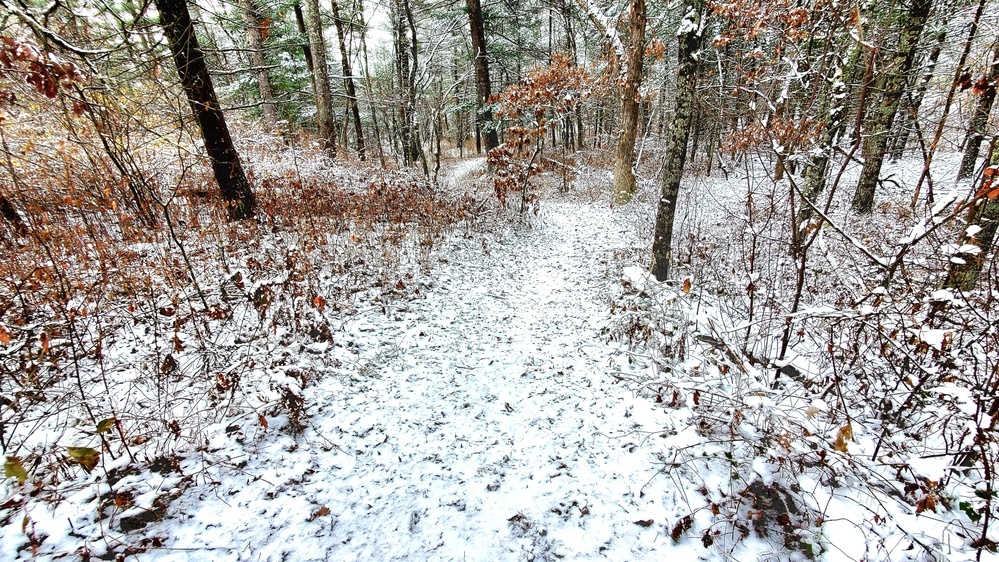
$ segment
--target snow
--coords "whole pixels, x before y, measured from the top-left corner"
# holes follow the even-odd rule
[[[523,559],[632,560],[697,552],[664,537],[663,525],[679,519],[678,497],[670,479],[661,476],[661,450],[676,423],[665,410],[614,381],[609,365],[628,365],[620,349],[599,342],[612,294],[621,283],[607,264],[613,252],[638,243],[606,210],[576,203],[553,203],[533,230],[512,229],[498,239],[457,239],[448,260],[433,273],[435,287],[422,299],[391,305],[385,311],[346,318],[333,347],[308,350],[342,357],[341,366],[302,391],[312,418],[303,436],[295,437],[280,428],[288,421],[274,415],[266,428],[250,421],[235,431],[207,427],[206,452],[182,458],[179,472],[194,479],[181,493],[178,474],[142,473],[116,484],[136,491],[134,506],[106,520],[108,537],[120,536],[118,521],[150,510],[160,491],[173,491],[166,518],[143,529],[146,537],[162,537],[163,545],[142,554],[141,560],[519,560]],[[94,491],[49,509],[36,506],[29,515],[46,538],[41,558],[86,547],[96,555],[108,546],[76,538],[64,522],[92,519],[98,504]],[[5,528],[4,551],[12,554],[20,536],[18,521]],[[274,372],[275,382],[299,388],[295,380]],[[652,519],[657,525],[642,527],[634,522]],[[637,283],[646,277],[631,269]],[[92,486],[102,479],[95,470]]]

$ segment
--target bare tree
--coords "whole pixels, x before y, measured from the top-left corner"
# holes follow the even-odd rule
[[[995,176],[988,176],[976,195],[975,200],[969,207],[967,223],[969,225],[960,235],[958,249],[965,250],[951,259],[947,276],[944,286],[965,291],[973,290],[983,269],[987,255],[993,248],[999,221],[999,198],[996,193]],[[989,162],[992,166],[999,163],[999,136],[993,140],[993,147]]]
[[[904,23],[898,46],[880,75],[879,84],[882,90],[881,98],[869,115],[867,128],[862,150],[864,162],[852,204],[853,211],[869,214],[873,207],[875,191],[886,152],[888,132],[898,110],[900,102],[906,86],[920,36],[927,20],[932,4],[932,0],[910,0],[907,13],[899,17]],[[894,19],[890,8],[887,18]]]
[[[958,174],[959,179],[970,177],[974,171],[981,144],[984,139],[984,130],[989,118],[996,95],[996,85],[999,80],[999,40],[997,40],[992,54],[992,62],[989,72],[984,76],[976,87],[980,96],[967,133],[965,152]]]
[[[347,111],[354,123],[358,154],[362,162],[366,158],[364,137],[356,95],[356,91],[349,54],[347,50],[343,23],[338,4],[335,0],[331,0],[334,20],[337,33],[341,58],[341,64],[344,75],[344,81],[347,98]]]
[[[313,84],[317,110],[317,124],[321,147],[324,153],[331,158],[336,156],[336,130],[332,105],[332,95],[330,90],[326,49],[318,0],[304,0],[304,16],[306,28],[309,39],[313,78]]]

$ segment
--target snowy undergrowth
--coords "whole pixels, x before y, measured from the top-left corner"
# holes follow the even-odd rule
[[[995,361],[997,350],[992,277],[970,293],[939,289],[962,220],[939,209],[947,193],[937,191],[938,204],[910,210],[904,187],[916,167],[904,161],[885,173],[901,182],[884,189],[874,216],[853,217],[845,193],[833,199],[830,215],[836,227],[823,226],[809,254],[796,253],[789,245],[787,182],[775,182],[751,166],[723,178],[691,180],[679,212],[682,224],[673,281],[657,284],[639,265],[625,270],[626,293],[613,304],[615,319],[608,337],[631,345],[639,371],[619,374],[624,383],[665,408],[697,437],[687,446],[666,450],[673,465],[698,473],[728,472],[720,481],[705,480],[706,504],[691,504],[691,523],[679,528],[741,561],[738,543],[748,537],[769,537],[786,556],[821,557],[828,560],[970,560],[994,558],[995,476]],[[945,160],[940,177],[952,177],[952,164]],[[795,299],[797,274],[802,264],[802,291]],[[894,260],[901,265],[893,277],[885,271]],[[855,170],[849,170],[843,185],[853,185]]]

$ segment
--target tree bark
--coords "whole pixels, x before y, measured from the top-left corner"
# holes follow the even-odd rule
[[[638,91],[642,79],[647,13],[645,0],[632,0],[630,7],[629,40],[626,52],[624,81],[622,87],[622,117],[615,162],[613,194],[613,203],[618,204],[628,203],[636,190],[636,180],[634,175],[635,155],[634,149],[638,127],[639,108]]]
[[[914,95],[908,97],[904,110],[898,116],[898,122],[896,128],[896,135],[893,141],[891,151],[891,159],[896,160],[901,158],[915,125],[915,120],[917,116],[927,89],[934,75],[934,71],[946,39],[946,29],[936,32],[934,45],[927,58],[922,79]]]
[[[154,0],[164,32],[172,52],[181,82],[192,110],[200,126],[207,153],[212,162],[214,174],[231,220],[243,220],[252,217],[255,211],[255,199],[233,143],[222,112],[199,44],[195,35],[186,0]]]
[[[476,81],[477,107],[476,121],[478,130],[485,133],[485,147],[488,152],[499,145],[497,131],[491,124],[493,118],[491,109],[486,106],[491,95],[491,85],[489,71],[489,67],[484,30],[484,20],[479,0],[466,0],[469,17],[472,48],[474,55],[473,63]]]
[[[323,27],[320,14],[318,0],[304,0],[304,14],[311,52],[314,94],[317,108],[317,122],[320,144],[323,154],[333,159],[336,155],[336,128],[332,104],[332,95],[330,91],[326,47],[323,35]]]
[[[869,117],[869,122],[862,148],[864,163],[852,203],[852,209],[859,213],[870,213],[873,207],[875,191],[887,148],[887,136],[898,109],[901,98],[907,83],[907,78],[911,69],[919,39],[928,17],[933,0],[911,0],[905,20],[905,26],[900,38],[898,47],[890,62],[881,74],[882,95],[880,101]]]
[[[825,55],[829,63],[821,99],[821,113],[824,123],[818,152],[806,170],[803,196],[814,204],[819,196],[825,189],[829,162],[837,143],[845,128],[847,109],[844,103],[848,93],[848,86],[840,79],[841,71],[845,63],[838,53],[830,52]],[[799,224],[809,219],[812,214],[812,208],[804,202],[800,207],[798,217]],[[862,48],[858,44],[857,51]]]
[[[415,121],[416,89],[416,78],[418,66],[415,24],[408,0],[393,0],[393,22],[395,35],[396,61],[396,70],[403,95],[398,111],[400,141],[404,164],[409,167],[420,160],[422,151],[420,146],[418,130]],[[423,164],[425,172],[429,175],[425,158]]]
[[[364,136],[358,106],[354,81],[349,55],[346,46],[343,22],[340,16],[339,7],[336,0],[331,0],[334,20],[337,32],[341,58],[341,63],[344,76],[344,81],[347,98],[347,112],[353,118],[358,154],[362,161],[366,159]]]
[[[961,233],[958,246],[973,245],[980,250],[976,253],[964,253],[956,257],[964,263],[951,262],[944,287],[968,291],[973,290],[983,269],[987,255],[992,250],[999,222],[999,197],[989,198],[989,191],[996,189],[993,177],[988,177],[976,196],[976,201],[971,205],[967,222],[969,226],[977,226],[981,229],[969,237],[967,228]],[[991,165],[999,164],[999,137],[993,141],[993,148],[990,160]]]
[[[658,206],[652,251],[651,273],[660,281],[665,281],[669,274],[672,258],[671,247],[676,205],[686,157],[688,140],[692,123],[697,81],[697,61],[695,56],[700,46],[702,37],[701,26],[705,8],[705,0],[695,0],[691,9],[694,20],[684,19],[680,25],[676,85],[676,104],[668,136],[667,150],[664,159],[661,197]]]
[[[986,88],[981,94],[970,124],[966,140],[966,150],[959,169],[958,179],[963,179],[971,176],[974,171],[979,153],[981,143],[984,139],[984,131],[996,97],[996,85],[999,80],[999,41],[997,41],[992,55],[993,59],[989,72],[983,79]]]
[[[264,39],[261,31],[262,17],[253,4],[253,0],[240,0],[239,4],[242,12],[246,29],[246,35],[250,53],[250,60],[255,70],[259,93],[263,106],[262,110],[266,126],[271,130],[277,129],[278,113],[273,90],[266,67],[266,59],[264,47]]]

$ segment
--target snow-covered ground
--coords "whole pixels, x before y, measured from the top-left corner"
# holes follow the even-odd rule
[[[665,410],[619,386],[609,374],[622,355],[601,343],[600,331],[607,318],[613,252],[636,244],[625,226],[608,219],[609,210],[577,203],[552,203],[534,229],[513,231],[500,239],[467,238],[438,269],[425,299],[391,305],[386,311],[348,319],[334,349],[344,366],[305,391],[314,425],[300,439],[277,433],[256,436],[258,450],[224,484],[204,483],[189,489],[169,507],[170,519],[160,525],[166,548],[144,554],[143,559],[282,560],[629,560],[659,558],[677,552],[662,527],[676,519],[677,491],[660,475],[656,434],[674,426]]]

